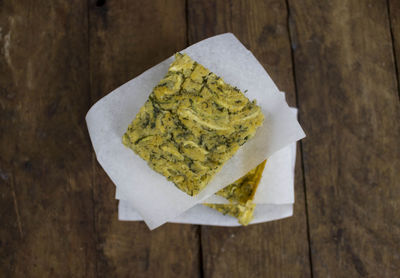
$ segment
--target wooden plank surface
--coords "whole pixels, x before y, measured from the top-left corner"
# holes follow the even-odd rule
[[[399,97],[400,95],[400,41],[400,1],[398,0],[389,0],[388,3],[388,10],[390,22],[389,21],[390,26],[392,42],[393,44],[393,55],[395,59],[396,65],[396,70],[395,68],[397,75],[398,87]]]
[[[246,227],[233,228],[203,226],[201,230],[204,277],[310,277],[310,269],[306,219],[300,154],[298,151],[297,158],[295,190],[296,202],[294,209],[294,217],[288,219]],[[292,68],[289,36],[287,26],[287,10],[285,1],[192,1],[188,1],[188,11],[189,43],[191,44],[207,37],[226,32],[232,32],[250,49],[263,65],[281,90],[287,92],[287,100],[291,106],[295,106],[296,100]]]
[[[91,93],[93,103],[114,89],[156,64],[172,55],[177,51],[186,47],[186,34],[185,1],[108,1],[103,5],[96,5],[96,1],[91,1],[89,9],[90,25],[90,47]],[[199,277],[200,273],[199,247],[199,227],[191,225],[167,224],[153,231],[149,230],[143,222],[118,222],[117,217],[117,201],[115,201],[115,188],[97,162],[93,160],[94,166],[94,192],[96,231],[98,238],[97,248],[98,254],[97,272],[99,277]]]
[[[313,277],[400,277],[400,220],[398,213],[400,194],[399,180],[400,160],[400,112],[386,1],[310,1],[288,1],[292,19],[291,29],[294,50],[295,74],[298,92],[301,123],[309,136],[303,142],[303,152],[312,255]]]
[[[277,0],[257,1],[222,1],[178,0],[130,1],[126,0],[48,1],[7,0],[0,3],[0,277],[323,277],[400,277],[400,220],[398,213],[400,194],[400,130],[399,75],[400,47],[399,0],[294,1]],[[241,228],[222,228],[167,224],[151,232],[143,223],[118,221],[114,186],[95,160],[87,132],[84,117],[90,105],[117,87],[186,46],[210,36],[228,31],[233,32],[258,58],[281,90],[287,92],[288,104],[300,107],[300,121],[308,136],[297,153],[294,218]]]
[[[89,107],[88,83],[87,23],[87,4],[81,1],[35,1],[0,1],[0,190],[0,277],[95,277],[95,244],[93,226],[93,211],[91,181],[91,146],[88,139],[84,117]]]

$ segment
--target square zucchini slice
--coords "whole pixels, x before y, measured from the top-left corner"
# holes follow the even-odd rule
[[[222,167],[246,141],[255,135],[256,129],[262,125],[264,118],[260,108],[254,101],[250,101],[240,90],[226,83],[219,77],[201,65],[191,59],[188,55],[178,53],[165,76],[153,90],[148,99],[129,126],[122,140],[124,145],[130,148],[143,159],[147,162],[150,167],[170,180],[181,190],[192,196],[199,193]]]

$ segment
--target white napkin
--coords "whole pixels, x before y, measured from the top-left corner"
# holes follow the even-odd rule
[[[129,124],[147,99],[153,88],[166,73],[173,57],[168,59],[121,86],[94,104],[87,114],[86,119],[91,140],[98,160],[106,172],[117,187],[118,191],[143,218],[149,228],[153,229],[177,217],[190,208],[210,197],[217,191],[244,175],[275,152],[305,136],[295,116],[291,111],[285,100],[284,94],[279,92],[277,88],[265,70],[252,54],[231,34],[223,34],[202,41],[182,51],[221,77],[228,83],[242,90],[248,90],[247,95],[250,100],[256,99],[266,117],[263,126],[258,129],[255,137],[250,140],[226,163],[222,169],[207,186],[197,196],[192,197],[179,190],[163,176],[152,170],[146,162],[121,143],[121,139]]]

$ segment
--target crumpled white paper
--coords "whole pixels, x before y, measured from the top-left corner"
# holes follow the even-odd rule
[[[121,143],[121,138],[130,123],[147,99],[153,88],[165,74],[174,57],[168,59],[121,86],[94,104],[87,114],[86,119],[91,140],[98,160],[106,172],[117,187],[120,195],[142,216],[149,228],[153,229],[170,220],[174,219],[190,208],[203,201],[225,186],[241,177],[275,152],[305,136],[295,116],[291,111],[285,100],[284,94],[279,91],[265,70],[252,54],[231,34],[223,34],[202,41],[189,47],[182,51],[221,77],[228,83],[242,90],[247,90],[247,95],[250,100],[256,99],[266,117],[263,126],[258,129],[255,137],[250,140],[226,163],[222,169],[207,186],[197,196],[191,197],[178,189],[164,177],[151,169],[146,162]]]

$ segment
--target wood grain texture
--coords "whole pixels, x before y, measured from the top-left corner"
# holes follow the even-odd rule
[[[303,151],[313,268],[314,277],[400,277],[400,220],[398,216],[400,200],[399,174],[400,166],[400,113],[386,1],[311,1],[289,1],[292,18],[291,28],[293,41],[296,79],[298,92],[301,123],[309,136],[303,141]]]
[[[95,277],[95,244],[93,226],[93,213],[91,181],[91,155],[84,117],[89,107],[88,83],[87,32],[87,5],[81,1],[0,1],[0,193],[0,277]]]
[[[156,64],[169,57],[186,46],[185,1],[107,1],[103,6],[97,6],[95,1],[91,1],[89,6],[90,28],[90,48],[91,94],[93,103],[114,89]],[[196,277],[200,276],[199,243],[199,230],[197,226],[187,225],[167,224],[153,231],[149,230],[143,222],[118,222],[117,217],[117,203],[115,199],[115,187],[98,164],[94,160],[94,193],[96,230],[98,237],[97,249],[98,253],[98,261],[97,268],[99,277]]]
[[[201,231],[204,277],[310,277],[310,270],[305,209],[301,163],[298,152],[295,183],[296,203],[294,207],[294,217],[279,221],[236,228],[208,227],[204,226]],[[287,98],[290,105],[295,106],[296,101],[291,59],[290,43],[287,25],[286,1],[188,1],[189,44],[191,44],[207,37],[226,32],[232,32],[250,49],[263,65],[281,90],[287,92]]]
[[[400,1],[398,0],[388,0],[388,9],[390,21],[391,33],[392,40],[393,46],[393,55],[395,59],[396,65],[396,69],[398,85],[398,92],[400,97]]]
[[[397,0],[293,1],[276,0],[258,1],[227,1],[173,0],[133,1],[125,0],[49,1],[7,0],[0,3],[0,277],[311,277],[400,277],[400,220],[398,216],[400,201],[400,108],[398,87],[400,59],[400,4]],[[300,121],[308,136],[302,143],[302,157],[297,153],[294,218],[242,228],[223,228],[168,224],[150,232],[143,222],[118,222],[114,186],[95,160],[87,132],[84,117],[90,105],[117,87],[181,49],[204,38],[229,31],[233,32],[260,60],[280,89],[286,92],[289,105],[300,107]],[[310,246],[307,237],[306,206],[308,210]]]

